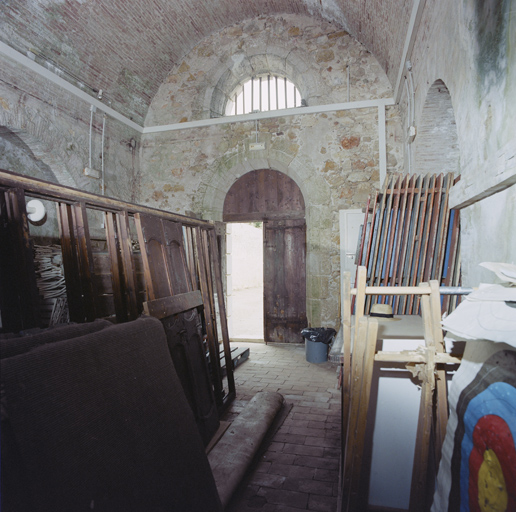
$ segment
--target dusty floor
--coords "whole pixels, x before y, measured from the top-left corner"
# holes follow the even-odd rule
[[[271,344],[234,342],[238,347],[250,347],[250,358],[236,369],[235,374],[237,397],[224,419],[230,419],[239,413],[256,392],[264,390],[277,391],[282,394],[287,404],[292,406],[282,425],[274,436],[265,453],[261,455],[241,489],[229,507],[229,512],[259,511],[264,512],[292,512],[303,510],[326,512],[335,512],[337,505],[337,498],[340,440],[340,393],[337,389],[337,365],[332,363],[311,364],[306,361],[304,344]]]

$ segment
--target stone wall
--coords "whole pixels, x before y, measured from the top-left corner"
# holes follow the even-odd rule
[[[513,14],[516,10],[516,0],[490,1],[465,0],[460,2],[440,0],[426,6],[411,59],[415,86],[415,114],[416,126],[421,125],[428,91],[436,81],[441,80],[449,90],[455,118],[459,151],[461,179],[452,192],[452,204],[462,208],[461,219],[463,285],[476,286],[480,282],[492,282],[495,276],[477,265],[483,261],[502,261],[516,264],[516,217],[514,213],[515,185],[509,185],[516,182],[516,139],[514,125],[516,116],[516,26]],[[434,152],[437,161],[443,152],[437,137]],[[485,198],[498,188],[507,190]],[[407,105],[405,94],[401,106]]]
[[[378,107],[360,109],[280,117],[266,120],[241,122],[143,135],[141,158],[142,174],[141,200],[146,204],[183,213],[193,212],[207,219],[221,220],[224,198],[231,185],[243,174],[254,169],[270,168],[288,174],[299,186],[304,196],[307,222],[307,313],[310,324],[336,327],[339,317],[339,238],[338,209],[364,207],[368,197],[380,188],[379,171]],[[285,73],[295,82],[309,106],[347,102],[347,66],[350,65],[350,100],[355,101],[390,97],[392,92],[386,77],[374,57],[345,32],[337,30],[330,24],[299,16],[278,16],[258,19],[229,28],[203,41],[188,54],[177,68],[172,71],[154,99],[145,126],[172,124],[221,115],[213,107],[212,97],[231,92],[229,88],[254,72]],[[398,171],[402,165],[402,142],[400,121],[396,107],[387,108],[387,171]],[[265,150],[251,151],[248,143],[257,141],[265,143]]]

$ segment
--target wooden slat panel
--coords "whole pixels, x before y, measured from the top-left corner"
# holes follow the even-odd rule
[[[70,320],[77,322],[84,322],[86,317],[83,306],[80,277],[80,271],[77,259],[76,260],[77,246],[73,225],[72,206],[65,203],[58,203],[58,220],[60,233],[64,273],[67,292],[68,304]]]
[[[195,257],[195,246],[193,234],[193,228],[189,227],[183,227],[184,233],[184,243],[185,253],[189,275],[190,275],[190,282],[192,286],[192,289],[198,289],[199,287],[198,278],[196,270]]]
[[[354,463],[360,448],[357,442],[359,423],[359,412],[361,407],[367,408],[366,404],[360,403],[360,399],[363,382],[364,360],[366,349],[368,318],[362,316],[356,324],[353,351],[351,372],[350,407],[344,458],[343,483],[343,503],[345,503],[345,510],[351,510],[351,491],[355,474],[354,469]]]
[[[97,316],[95,299],[96,295],[93,278],[94,272],[94,268],[92,250],[85,202],[81,202],[74,205],[72,210],[73,214],[74,226],[78,252],[80,279],[85,312],[85,317],[86,321],[93,321]]]
[[[416,286],[419,282],[436,279],[441,283],[444,270],[446,250],[451,245],[448,236],[448,227],[450,220],[450,211],[448,205],[449,192],[453,182],[453,174],[424,176],[392,174],[386,179],[382,194],[377,196],[371,208],[373,212],[370,229],[366,229],[366,236],[361,239],[357,259],[360,265],[365,265],[368,270],[368,283],[373,286]],[[376,301],[392,303],[394,314],[417,314],[419,307],[419,298],[406,296],[384,297],[380,294],[378,298],[367,297],[365,311],[369,311],[372,303]],[[452,251],[451,257],[446,260],[452,266],[452,274],[456,276],[454,264],[456,253]],[[447,305],[450,298],[445,298]]]
[[[218,348],[218,342],[216,334],[216,325],[214,325],[214,320],[215,316],[211,306],[212,302],[209,291],[208,278],[206,271],[207,266],[206,262],[209,256],[204,249],[202,228],[195,228],[195,237],[197,260],[197,270],[199,277],[200,287],[203,300],[206,331],[212,371],[214,372],[213,379],[215,398],[218,406],[222,408],[223,402],[223,395],[222,382],[220,374],[220,358]]]
[[[389,234],[386,249],[386,259],[383,271],[383,285],[386,286],[390,283],[391,265],[396,235],[397,235],[398,215],[398,209],[400,200],[402,181],[402,177],[398,176],[395,181],[394,185],[394,189],[390,196],[394,196],[391,209],[389,227]]]
[[[424,273],[426,258],[430,236],[432,215],[433,215],[434,197],[436,190],[436,176],[432,175],[430,178],[430,182],[424,206],[425,206],[425,215],[419,247],[420,251],[416,261],[417,271],[416,284],[424,281]],[[420,297],[417,295],[414,299],[413,313],[415,314],[419,311]]]
[[[401,259],[400,254],[404,248],[402,242],[405,232],[405,215],[409,194],[407,191],[411,179],[409,175],[406,175],[401,184],[401,198],[399,214],[399,218],[397,224],[397,233],[396,242],[394,250],[394,263],[392,271],[392,275],[390,281],[390,285],[394,286],[398,284],[398,270],[401,265]],[[392,303],[394,312],[395,308],[394,305],[395,299]]]
[[[120,259],[119,258],[120,250],[116,228],[116,215],[108,211],[105,215],[106,235],[110,260],[110,266],[115,308],[116,316],[118,322],[124,322],[128,320],[127,310],[124,298],[125,294],[125,287],[121,277]]]
[[[226,311],[224,299],[224,293],[222,283],[220,260],[216,242],[216,234],[214,229],[209,231],[210,239],[210,245],[212,249],[213,266],[214,270],[214,277],[218,301],[219,313],[220,318],[223,343],[223,348],[226,361],[232,361],[230,342],[227,321]],[[236,395],[233,368],[233,364],[226,364],[226,375],[228,383],[229,395],[225,400]]]
[[[117,229],[119,236],[119,243],[121,254],[121,261],[123,272],[123,283],[126,295],[126,300],[127,316],[130,321],[138,317],[140,309],[138,305],[138,284],[136,272],[135,258],[134,258],[130,233],[129,218],[128,213],[125,211],[119,213],[116,218],[117,222]]]
[[[408,286],[414,286],[415,279],[414,260],[417,249],[415,248],[418,244],[418,235],[421,218],[421,195],[424,188],[425,177],[419,176],[417,180],[417,187],[415,190],[415,194],[412,212],[408,243],[409,249],[407,255],[405,273],[404,279],[402,284]],[[410,314],[410,297],[408,296],[403,297],[403,314]]]
[[[173,291],[171,287],[170,272],[168,265],[166,250],[166,242],[160,217],[139,214],[135,214],[135,221],[140,244],[144,270],[148,301],[173,295]]]
[[[449,207],[449,195],[451,187],[453,183],[453,175],[449,174],[445,176],[445,181],[443,199],[443,208],[444,210],[440,217],[439,223],[438,246],[436,250],[437,252],[435,266],[432,270],[430,277],[435,279],[441,284],[444,268],[444,262],[447,243],[447,237],[451,211]]]
[[[0,305],[2,312],[2,330],[9,332],[16,332],[23,329],[41,326],[40,304],[35,272],[34,261],[26,211],[24,190],[16,189],[0,193]]]
[[[446,428],[448,419],[448,397],[447,390],[446,373],[443,368],[436,369],[436,382],[435,386],[436,392],[436,401],[434,436],[434,457],[436,461],[438,467],[441,456],[441,452],[446,432]],[[437,357],[446,355],[442,329],[440,324],[441,318],[441,305],[438,281],[432,279],[429,283],[432,290],[430,297],[430,312],[434,333],[436,361],[437,363]]]
[[[167,258],[171,269],[170,273],[171,287],[174,294],[185,293],[193,289],[191,283],[189,271],[187,266],[186,257],[183,244],[183,229],[180,223],[169,221],[162,221],[164,236],[166,242]]]
[[[425,176],[423,180],[420,203],[419,204],[419,214],[415,240],[413,257],[411,266],[409,286],[415,286],[422,281],[419,272],[419,262],[422,245],[424,244],[423,233],[426,219],[427,201],[429,190],[429,182],[431,178],[430,176]],[[415,310],[415,302],[418,296],[410,295],[408,299],[407,312],[409,314],[417,314],[417,307]]]
[[[266,342],[302,342],[301,330],[307,326],[306,315],[306,225],[304,220],[286,220],[284,221],[269,221],[264,224],[264,334]]]
[[[160,319],[191,309],[204,305],[200,291],[197,290],[189,292],[183,293],[146,302],[143,305],[145,314]]]
[[[375,201],[372,209],[369,233],[367,244],[365,248],[366,253],[364,257],[359,257],[359,260],[363,260],[363,263],[361,263],[367,270],[369,272],[372,262],[372,258],[371,251],[374,246],[374,241],[376,225],[377,212],[377,208],[379,199],[378,196],[378,192],[375,195]],[[353,295],[352,300],[352,312],[355,308],[355,298]],[[355,281],[356,282],[358,278],[358,264],[357,266],[357,271]]]
[[[447,260],[445,260],[446,266],[446,276],[444,280],[444,286],[451,286],[455,281],[455,270],[457,263],[457,254],[459,251],[459,223],[460,213],[458,210],[454,210],[452,223],[449,227],[449,241],[447,250],[448,250]],[[444,312],[451,312],[454,305],[451,300],[451,296],[445,295],[443,298],[443,303],[442,307]]]
[[[356,266],[355,281],[356,282],[358,274],[358,270],[359,266],[366,265],[362,260],[365,257],[363,256],[366,239],[371,237],[368,237],[368,228],[367,230],[369,215],[369,209],[371,200],[371,196],[369,196],[367,202],[365,210],[365,215],[362,227],[362,232],[360,238],[360,245],[358,249],[358,260],[355,261]],[[351,299],[351,310],[353,310],[355,298],[355,295]]]
[[[432,276],[432,269],[434,262],[436,248],[438,245],[438,235],[440,226],[439,219],[441,213],[443,213],[441,208],[443,196],[442,192],[443,182],[443,175],[441,174],[436,178],[435,191],[433,201],[431,218],[429,222],[429,227],[427,239],[427,245],[424,252],[426,259],[423,263],[424,270],[423,273],[423,281],[428,282]]]
[[[434,374],[435,366],[435,331],[432,324],[430,301],[430,296],[426,295],[421,297],[421,307],[425,337],[425,343],[427,351],[426,362],[421,376],[422,382],[419,414],[415,448],[409,512],[419,512],[423,509],[426,500],[427,480],[433,413],[432,409],[435,380]]]
[[[204,261],[205,269],[206,281],[208,289],[208,295],[210,303],[210,309],[212,316],[212,324],[214,335],[214,340],[218,343],[219,338],[216,317],[216,313],[213,283],[213,278],[211,264],[212,253],[218,249],[210,247],[208,239],[208,231],[200,228],[202,248],[204,256],[203,261]],[[218,349],[217,351],[217,356],[219,359]]]
[[[403,229],[403,233],[401,241],[401,252],[399,258],[398,269],[396,277],[396,284],[400,286],[405,283],[404,278],[407,271],[407,249],[409,248],[410,232],[410,228],[413,214],[414,196],[417,180],[417,176],[413,175],[408,182],[408,193],[406,210],[403,220],[404,225]],[[396,296],[393,307],[393,312],[400,314],[400,310],[403,304],[402,300],[400,296]]]
[[[379,256],[379,250],[380,242],[383,230],[385,206],[387,199],[387,191],[389,187],[389,184],[392,178],[388,177],[385,181],[383,192],[379,198],[380,204],[376,214],[377,219],[373,219],[374,224],[372,246],[372,252],[368,269],[368,275],[371,283],[374,283]],[[370,308],[371,302],[371,297],[367,297],[365,305],[367,312]]]
[[[359,402],[360,406],[356,423],[356,433],[354,441],[354,455],[352,465],[352,474],[350,494],[350,510],[359,510],[358,506],[360,498],[359,493],[361,481],[361,473],[364,450],[368,409],[373,373],[374,353],[375,355],[378,327],[378,323],[376,319],[368,318],[367,325],[366,337],[363,341],[358,338],[358,342],[362,341],[365,345],[363,360],[363,368],[361,377],[361,381]]]
[[[350,409],[351,393],[351,352],[352,340],[351,311],[352,311],[350,290],[351,288],[350,273],[345,271],[341,277],[342,328],[343,334],[343,360],[342,367],[341,400],[342,404],[341,413],[341,468],[344,468],[344,457],[346,445],[346,441],[348,437],[348,429]],[[362,268],[365,274],[366,268],[358,266],[357,269],[357,275],[359,269]],[[358,274],[356,280],[358,283]]]

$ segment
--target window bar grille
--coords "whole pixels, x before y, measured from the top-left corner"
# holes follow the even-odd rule
[[[285,108],[288,108],[288,104],[287,87],[287,81],[285,77],[284,80],[284,85],[285,103]]]
[[[251,82],[251,110],[253,113],[254,109],[254,77],[252,77]]]
[[[269,74],[267,77],[267,91],[268,107],[269,112],[271,109],[271,93],[270,80],[271,76]]]
[[[279,101],[278,84],[278,77],[275,77],[275,81],[276,99],[276,109],[279,109]]]
[[[242,87],[242,114],[245,114],[245,87]]]
[[[262,100],[262,79],[261,75],[259,80],[260,84],[259,92],[260,106],[260,111],[264,110],[263,109]]]

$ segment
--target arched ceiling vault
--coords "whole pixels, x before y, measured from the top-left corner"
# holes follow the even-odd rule
[[[419,0],[256,0],[252,2],[237,0],[220,0],[213,2],[197,0],[3,0],[0,12],[0,38],[2,42],[57,73],[74,85],[81,86],[93,95],[102,89],[104,98],[116,110],[142,124],[151,100],[170,71],[192,48],[206,37],[226,27],[261,16],[288,14],[295,14],[318,18],[334,23],[337,29],[346,30],[367,48],[378,60],[386,72],[394,88],[402,58],[413,6]]]

